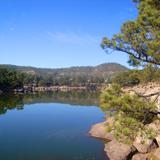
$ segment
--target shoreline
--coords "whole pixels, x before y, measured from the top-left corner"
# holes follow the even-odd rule
[[[110,160],[160,160],[160,137],[158,136],[153,139],[154,140],[147,139],[147,140],[143,145],[140,141],[139,137],[137,137],[133,144],[127,144],[120,142],[117,141],[114,136],[114,132],[108,132],[106,128],[106,125],[112,122],[110,122],[110,120],[98,123],[92,126],[89,132],[89,134],[90,136],[95,138],[104,142],[104,152],[106,153],[106,157]],[[153,125],[155,128],[155,126],[160,129],[160,120],[159,120],[149,124],[152,129]]]
[[[93,85],[89,86],[40,86],[36,87],[32,86],[33,87],[25,86],[23,88],[19,88],[9,91],[1,91],[0,89],[0,96],[1,94],[16,93],[14,94],[19,93],[27,93],[42,92],[55,92],[60,91],[64,92],[75,91],[100,91],[102,89],[103,85]]]
[[[155,139],[147,139],[143,144],[141,140],[142,140],[140,136],[137,136],[132,144],[127,144],[120,142],[118,142],[114,136],[114,128],[109,131],[107,130],[107,126],[111,126],[114,122],[114,117],[106,117],[104,121],[96,124],[92,126],[89,132],[89,135],[100,140],[104,140],[104,150],[109,160],[160,160],[160,119],[158,119],[147,125],[147,127],[151,128],[156,130],[157,134],[154,138]],[[124,88],[124,91],[133,94],[133,92],[135,92],[142,93],[146,95],[151,94],[158,90],[160,90],[160,84],[158,83],[150,83],[146,85],[140,85],[132,87],[128,87]],[[156,102],[158,111],[160,108],[160,97],[159,97]]]

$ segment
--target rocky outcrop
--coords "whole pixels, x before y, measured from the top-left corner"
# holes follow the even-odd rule
[[[138,153],[139,154],[135,154],[132,158],[132,160],[148,160],[148,154],[144,154]]]
[[[150,128],[155,134],[153,138],[152,136],[152,140],[146,137],[141,137],[140,133],[135,139],[132,145],[128,145],[118,142],[114,137],[114,128],[112,128],[114,120],[113,116],[112,118],[106,119],[106,121],[92,127],[90,134],[95,137],[104,139],[109,140],[109,142],[105,144],[105,151],[110,160],[127,160],[128,158],[134,160],[160,160],[160,119],[156,120],[153,122],[145,126],[146,128]],[[148,100],[152,100],[156,102],[157,106],[157,110],[160,111],[160,95],[158,98],[158,96],[153,93],[155,93],[160,91],[160,84],[150,83],[152,84],[145,85],[143,86],[141,85],[133,87],[129,87],[122,89],[126,92],[127,92],[131,94],[135,94],[135,93],[146,96],[151,94],[153,96]],[[110,132],[109,133],[107,129],[105,128],[110,128]]]
[[[160,148],[158,148],[154,150],[148,157],[149,160],[160,160]]]
[[[148,127],[157,131],[158,133],[154,140],[152,139],[146,139],[144,140],[141,136],[137,136],[135,139],[135,140],[132,145],[128,145],[117,141],[114,136],[114,131],[112,127],[111,127],[114,122],[114,118],[112,117],[110,117],[104,122],[93,125],[89,133],[90,133],[91,136],[101,139],[106,140],[104,151],[105,151],[107,155],[110,160],[127,160],[127,159],[132,157],[132,160],[160,160],[160,148],[158,148],[160,144],[160,120],[157,120],[147,126]],[[107,128],[109,125],[111,130],[109,131],[108,132]],[[159,159],[155,159],[152,157],[159,157]]]
[[[129,93],[134,92],[135,94],[135,92],[139,94],[144,96],[153,94],[153,97],[152,95],[150,98],[150,99],[156,102],[157,106],[157,111],[160,111],[160,96],[157,97],[157,95],[154,95],[154,93],[156,93],[160,92],[160,83],[158,83],[150,82],[150,83],[142,85],[142,84],[131,87],[124,87],[123,89],[124,91]],[[159,116],[160,118],[160,115]]]
[[[148,125],[148,127],[156,131],[157,135],[156,134],[155,140],[158,146],[160,147],[160,120],[155,120],[155,121]]]
[[[106,126],[106,122],[101,122],[103,123],[99,123],[95,125],[93,125],[89,133],[92,137],[99,138],[100,139],[104,139],[108,141],[109,141],[113,140],[114,136],[113,137],[113,133],[109,132],[107,132]]]
[[[104,151],[105,151],[107,155],[110,160],[126,160],[129,155],[135,151],[135,148],[133,146],[121,143],[118,142],[114,137],[114,132],[113,130],[109,131],[111,132],[107,131],[107,126],[112,126],[113,122],[114,122],[114,118],[113,117],[109,117],[105,122],[99,123],[95,125],[93,125],[89,133],[90,133],[90,135],[96,138],[103,139],[110,142],[105,143],[105,147]]]
[[[37,92],[46,91],[62,91],[67,92],[65,91],[79,90],[87,90],[87,87],[85,86],[73,86],[75,87],[71,86],[73,87],[69,86],[52,86],[48,87],[35,87],[31,89]]]
[[[105,144],[105,148],[104,150],[107,154],[108,158],[111,160],[127,160],[127,159],[135,150],[135,148],[130,145],[125,144],[117,142],[116,140],[113,140]]]
[[[101,139],[106,139],[104,140],[110,141],[114,139],[114,135],[113,131],[108,132],[107,129],[108,126],[113,124],[114,120],[114,118],[112,117],[108,117],[105,122],[103,122],[93,125],[90,131],[89,130],[89,134],[93,137]]]
[[[155,138],[156,141],[158,146],[160,147],[160,135],[158,134]]]
[[[141,136],[137,136],[134,142],[133,141],[133,146],[139,151],[137,152],[143,153],[147,153],[151,151],[156,148],[157,148],[156,144],[152,141],[154,140],[148,139],[143,140]]]

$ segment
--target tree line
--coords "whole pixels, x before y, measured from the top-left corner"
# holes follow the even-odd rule
[[[111,79],[111,77],[120,72],[122,72],[128,70],[127,68],[119,64],[113,63],[105,63],[94,67],[90,66],[84,67],[72,67],[68,68],[52,69],[43,68],[27,67],[22,66],[6,65],[0,65],[0,90],[7,92],[12,90],[15,89],[19,89],[24,87],[22,86],[32,87],[36,87],[41,86],[45,87],[54,86],[85,86],[91,86],[98,85],[100,84],[109,82]]]
[[[124,86],[132,86],[140,84],[144,84],[150,82],[160,82],[160,71],[159,67],[150,64],[150,65],[145,66],[145,68],[141,69],[142,70],[136,69],[131,70],[121,73],[120,73],[113,78],[111,80],[112,83],[116,83],[123,87]]]
[[[43,75],[33,74],[20,72],[13,69],[5,68],[0,68],[0,90],[4,92],[9,92],[14,90],[15,89],[21,89],[25,86],[32,87],[45,86],[43,87],[56,86],[60,86],[64,85],[71,86],[86,86],[92,84],[100,84],[105,82],[103,81],[105,81],[103,77],[93,76],[82,75],[76,76],[75,75],[71,76],[65,76],[67,75],[61,76],[55,76],[51,74],[50,76],[49,74]]]

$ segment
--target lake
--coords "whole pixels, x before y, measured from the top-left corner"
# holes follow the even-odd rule
[[[104,145],[102,141],[93,138],[88,135],[89,130],[93,124],[103,121],[104,113],[98,107],[98,93],[78,92],[74,92],[64,93],[59,92],[55,93],[41,93],[22,95],[15,95],[1,96],[0,99],[0,160],[106,160],[104,149]]]

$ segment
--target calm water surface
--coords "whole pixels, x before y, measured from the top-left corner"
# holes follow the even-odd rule
[[[103,121],[104,113],[96,106],[98,105],[97,98],[97,94],[81,93],[48,93],[44,94],[33,94],[24,96],[20,95],[10,96],[0,96],[0,160],[106,160],[105,153],[103,152],[104,146],[103,142],[90,137],[88,134],[90,127],[94,124],[98,122]]]

